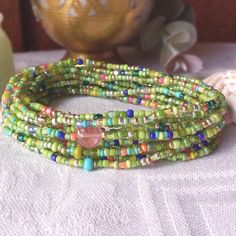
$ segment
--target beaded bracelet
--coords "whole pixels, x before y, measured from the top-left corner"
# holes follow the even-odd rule
[[[11,136],[29,149],[40,153],[47,158],[55,162],[75,167],[82,167],[89,172],[95,167],[112,167],[116,169],[127,169],[151,164],[161,160],[175,161],[179,160],[184,161],[207,155],[213,151],[219,143],[217,138],[225,124],[224,117],[227,107],[224,95],[199,80],[175,75],[170,75],[153,70],[137,66],[119,65],[80,59],[70,59],[50,64],[27,68],[20,73],[11,78],[2,97],[3,133]],[[145,106],[152,109],[135,111],[131,109],[124,111],[111,111],[100,114],[75,114],[58,111],[49,105],[52,100],[63,95],[83,95],[115,99],[127,103]]]

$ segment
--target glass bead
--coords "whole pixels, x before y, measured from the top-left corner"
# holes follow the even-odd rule
[[[134,115],[134,111],[130,109],[128,110],[127,110],[126,114],[128,118],[132,118]]]
[[[83,168],[84,170],[88,171],[92,171],[94,168],[94,162],[92,158],[87,157],[84,159]]]

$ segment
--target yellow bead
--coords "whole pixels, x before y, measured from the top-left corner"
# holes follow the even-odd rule
[[[69,166],[74,167],[75,160],[74,159],[70,159],[69,162]]]
[[[53,142],[52,147],[51,148],[53,152],[57,152],[58,143],[57,142]]]
[[[82,147],[80,146],[76,146],[74,150],[74,158],[77,159],[81,159],[82,157]]]
[[[193,159],[197,158],[196,157],[196,154],[193,152],[190,153],[190,158]]]
[[[158,76],[159,74],[159,73],[153,70],[152,69],[149,73],[150,77],[152,77],[153,78]]]

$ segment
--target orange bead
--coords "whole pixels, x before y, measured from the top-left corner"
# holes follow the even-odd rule
[[[205,112],[208,111],[208,105],[206,104],[201,105],[203,106],[203,109]]]
[[[156,102],[152,102],[151,105],[151,107],[155,109],[156,107],[157,109],[157,103]]]
[[[142,144],[140,145],[141,153],[147,153],[148,151],[148,145],[146,144]]]
[[[193,92],[198,85],[197,84],[193,84],[192,87]]]
[[[113,156],[109,156],[106,158],[110,161],[114,161],[114,157]]]
[[[120,162],[119,164],[119,168],[122,169],[126,169],[127,167],[127,166],[126,162]]]
[[[126,156],[127,155],[127,151],[126,148],[122,148],[121,151],[121,156]]]
[[[77,141],[77,135],[78,137],[77,133],[71,133],[71,141]]]

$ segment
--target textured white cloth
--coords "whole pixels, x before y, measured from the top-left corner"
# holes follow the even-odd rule
[[[0,134],[0,235],[41,235],[64,235],[139,236],[151,235],[156,236],[193,236],[225,236],[236,236],[236,126],[226,127],[223,137],[223,143],[211,156],[187,162],[170,163],[166,162],[154,167],[127,171],[118,171],[111,169],[101,169],[88,173],[80,169],[75,169],[57,164],[47,160],[35,153],[29,151],[16,142]],[[126,109],[131,106],[116,101],[81,97],[83,98],[69,98],[56,102],[57,108],[73,112],[98,112],[116,109]],[[16,55],[16,63],[19,69],[19,63],[35,64],[46,62],[49,54],[51,62],[59,58],[64,53],[59,51],[55,53],[24,54]],[[229,59],[229,63],[224,69],[230,69],[230,60],[234,60],[235,52]],[[236,65],[231,63],[232,68]],[[216,54],[219,60],[220,55]]]

